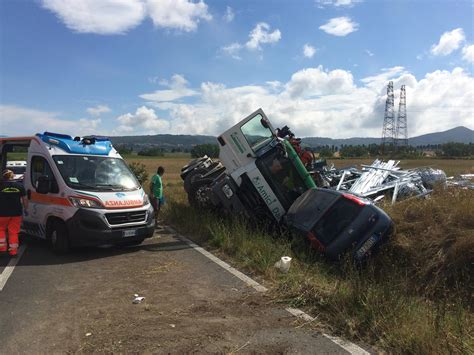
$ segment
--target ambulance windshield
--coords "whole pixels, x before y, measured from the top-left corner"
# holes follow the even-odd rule
[[[122,159],[106,157],[71,155],[56,155],[53,158],[65,182],[69,187],[77,189],[95,191],[118,191],[135,190],[140,187],[138,181]]]

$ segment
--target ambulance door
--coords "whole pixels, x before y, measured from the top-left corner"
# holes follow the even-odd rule
[[[27,191],[27,197],[29,201],[28,208],[24,217],[23,226],[25,232],[43,238],[47,237],[45,231],[47,218],[52,215],[61,216],[67,199],[61,197],[59,193],[59,188],[56,177],[51,166],[46,158],[38,154],[32,154],[29,158],[29,173],[30,184],[26,184]],[[48,181],[49,186],[47,191],[42,191],[39,187],[39,181],[43,181],[44,187],[44,181]]]

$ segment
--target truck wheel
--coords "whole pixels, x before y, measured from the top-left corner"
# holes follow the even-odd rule
[[[53,251],[57,254],[62,254],[66,253],[70,250],[70,246],[68,232],[66,226],[63,222],[55,221],[52,226],[49,235],[49,237]]]
[[[188,194],[188,200],[191,206],[199,208],[208,208],[212,206],[212,201],[211,203],[210,196],[211,192],[210,189],[210,185],[212,181],[211,179],[205,179],[201,180],[193,181],[191,185],[190,190]]]
[[[206,173],[208,169],[204,168],[199,168],[192,171],[185,177],[184,182],[184,188],[187,193],[189,193],[192,183],[194,177],[195,177],[198,175],[202,175]]]

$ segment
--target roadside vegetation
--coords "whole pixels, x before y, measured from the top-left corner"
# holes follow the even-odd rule
[[[456,189],[438,190],[428,199],[414,199],[383,207],[395,221],[396,229],[390,242],[364,268],[355,268],[348,259],[332,265],[317,253],[308,251],[303,240],[292,240],[286,236],[277,237],[247,224],[245,220],[194,209],[189,206],[179,174],[181,168],[189,159],[164,157],[152,160],[133,157],[128,162],[141,162],[149,174],[153,174],[159,164],[167,169],[163,179],[167,201],[161,217],[181,232],[225,258],[269,287],[274,302],[300,307],[317,318],[311,325],[353,340],[369,343],[386,352],[420,354],[474,353],[474,317],[473,313],[474,277],[474,191]],[[449,176],[464,173],[474,173],[474,166],[470,160],[416,160],[401,162],[403,169],[427,165],[444,169]],[[294,257],[288,274],[283,274],[274,268],[274,264],[283,254]],[[370,160],[334,161],[339,166],[366,163]]]

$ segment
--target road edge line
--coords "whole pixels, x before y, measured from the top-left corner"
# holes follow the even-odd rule
[[[231,266],[227,263],[217,257],[178,232],[173,228],[169,226],[162,226],[166,229],[173,233],[176,237],[184,242],[197,251],[235,276],[248,285],[252,287],[259,292],[265,292],[269,290],[256,281]],[[370,355],[370,353],[352,342],[333,336],[321,332],[319,333],[353,355]],[[288,307],[284,309],[295,317],[308,321],[313,321],[316,319],[300,309]]]
[[[231,266],[203,248],[196,244],[194,242],[180,234],[175,230],[168,226],[166,228],[171,231],[180,239],[197,251],[229,272],[238,278],[249,286],[254,288],[257,292],[266,292],[268,289],[246,275]]]
[[[18,253],[16,258],[11,258],[9,262],[5,268],[0,275],[0,291],[2,291],[6,284],[9,278],[12,274],[13,272],[15,267],[19,261],[22,255],[26,248],[26,246],[22,245],[18,248]]]

